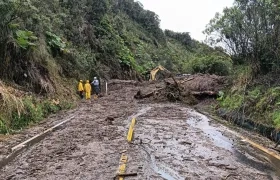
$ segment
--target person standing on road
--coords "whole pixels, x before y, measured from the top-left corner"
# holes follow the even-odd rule
[[[99,95],[99,90],[100,92],[99,85],[99,79],[98,81],[97,77],[94,77],[94,79],[92,83],[90,84],[93,84],[95,94],[98,95]]]
[[[83,86],[83,82],[81,79],[78,85],[78,93],[81,99],[83,99],[83,93],[84,89]]]
[[[86,97],[87,100],[91,98],[91,85],[89,84],[89,80],[87,80],[84,88],[85,89]]]

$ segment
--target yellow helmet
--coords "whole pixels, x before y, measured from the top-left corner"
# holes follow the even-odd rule
[[[80,80],[80,82],[83,82],[83,80]]]
[[[86,83],[89,83],[89,80],[86,80]]]

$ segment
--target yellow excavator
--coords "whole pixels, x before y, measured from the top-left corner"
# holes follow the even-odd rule
[[[164,67],[160,65],[158,66],[152,70],[150,72],[150,77],[149,81],[152,81],[156,80],[156,75],[159,70],[163,71],[167,73],[168,73],[169,76],[172,75],[171,72],[164,68]]]

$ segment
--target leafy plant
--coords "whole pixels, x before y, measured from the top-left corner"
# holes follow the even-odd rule
[[[29,47],[33,47],[37,45],[34,42],[38,39],[34,34],[32,31],[18,30],[15,32],[16,36],[16,41],[19,46],[24,49],[27,49]]]
[[[48,31],[46,32],[47,40],[47,44],[51,47],[55,49],[57,49],[61,51],[66,51],[67,49],[66,50],[67,45],[65,41],[63,41],[60,37],[55,34]]]

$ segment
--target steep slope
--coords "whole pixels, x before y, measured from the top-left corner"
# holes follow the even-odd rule
[[[231,64],[230,59],[223,53],[191,39],[188,33],[176,33],[172,31],[162,31],[159,26],[160,22],[159,18],[154,12],[144,9],[140,3],[132,0],[38,0],[5,0],[0,3],[0,21],[0,79],[4,82],[2,88],[20,89],[25,92],[30,92],[32,98],[27,98],[26,94],[14,97],[18,100],[13,101],[14,93],[2,90],[2,107],[0,124],[6,129],[16,124],[15,129],[24,125],[28,125],[30,121],[38,121],[47,115],[65,107],[70,107],[69,103],[76,99],[75,93],[76,83],[78,79],[92,79],[93,75],[108,79],[114,78],[123,79],[143,79],[149,70],[160,64],[172,71],[180,73],[193,73],[197,72],[208,73],[220,73],[214,67],[220,66],[224,70],[222,75],[229,73]],[[6,109],[5,103],[11,103],[10,109]],[[34,115],[40,118],[33,118],[29,117],[34,110]],[[57,107],[62,101],[66,105]],[[15,118],[17,122],[10,121]],[[22,104],[23,108],[17,108]],[[26,115],[23,119],[22,113]],[[37,100],[43,98],[45,100]]]

